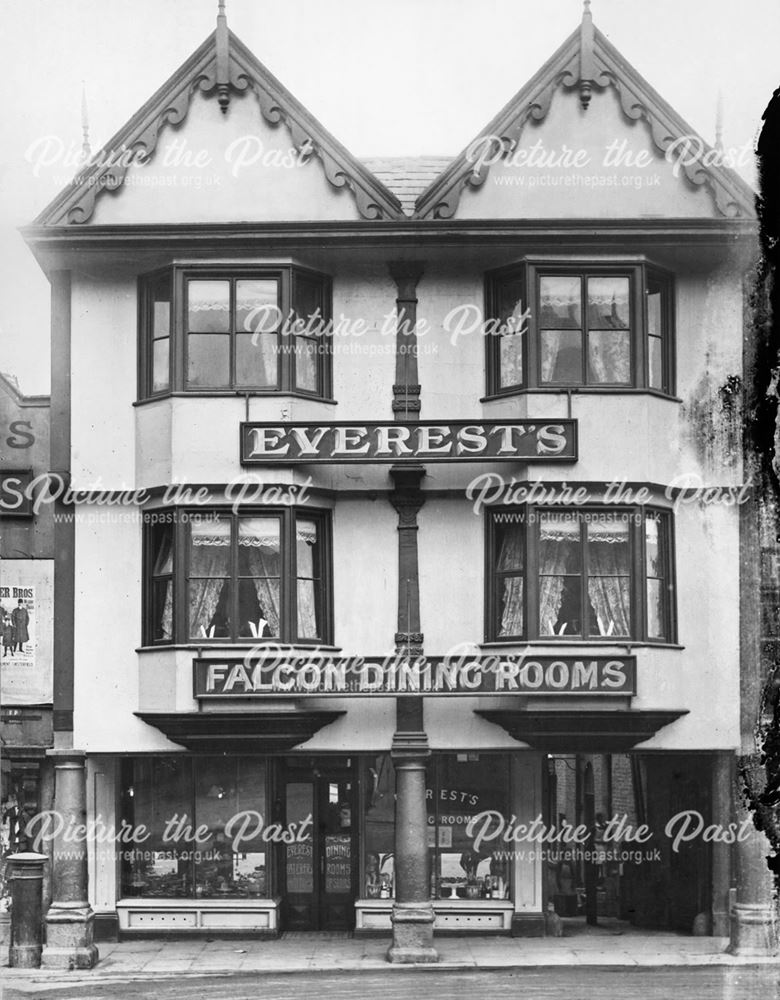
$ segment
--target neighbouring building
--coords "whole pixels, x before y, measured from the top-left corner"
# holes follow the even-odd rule
[[[764,841],[738,803],[737,762],[752,752],[751,699],[760,667],[740,622],[758,603],[747,553],[757,524],[741,455],[740,390],[744,372],[746,288],[757,248],[753,192],[594,28],[587,6],[581,24],[460,156],[359,161],[337,142],[228,29],[225,21],[107,144],[103,153],[24,232],[52,287],[52,468],[69,478],[73,517],[56,523],[54,760],[58,814],[96,824],[79,862],[63,836],[56,840],[45,965],[94,962],[93,936],[349,928],[392,937],[391,961],[433,961],[439,932],[544,934],[547,906],[573,921],[627,920],[639,926],[727,936],[740,954],[772,952],[776,925]]]
[[[4,919],[10,900],[10,888],[6,879],[5,856],[31,846],[25,831],[28,821],[41,811],[51,807],[53,795],[52,769],[45,752],[53,745],[53,587],[54,561],[53,512],[50,505],[32,502],[31,491],[49,488],[49,397],[23,395],[14,377],[0,372],[0,770],[3,778],[0,800],[0,930],[4,929]],[[44,892],[48,901],[49,885],[47,877]]]

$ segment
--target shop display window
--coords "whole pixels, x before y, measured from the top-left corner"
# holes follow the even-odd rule
[[[122,800],[124,821],[135,829],[149,833],[142,842],[123,846],[122,893],[124,897],[196,898],[264,897],[267,893],[269,850],[262,837],[266,811],[267,764],[263,759],[214,757],[192,758],[174,756],[130,759],[124,762]]]
[[[506,816],[510,814],[509,759],[506,755],[473,753],[436,754],[429,761],[426,777],[426,791],[431,898],[475,899],[488,898],[509,898],[509,865],[493,842],[479,843],[477,833],[481,825],[480,814],[490,811]],[[385,754],[372,759],[364,775],[364,897],[369,898],[389,898],[394,892],[395,775],[390,756]]]

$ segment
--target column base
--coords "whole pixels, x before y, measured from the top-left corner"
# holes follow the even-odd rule
[[[56,909],[52,907],[46,915],[47,942],[43,949],[41,957],[41,968],[58,969],[92,969],[98,961],[99,953],[93,941],[94,935],[94,914],[90,907],[74,909]]]
[[[23,968],[27,969],[40,968],[42,947],[39,943],[38,945],[14,945],[9,948],[9,966],[12,968]]]
[[[433,935],[434,913],[431,904],[395,904],[391,918],[393,929],[393,943],[386,954],[388,962],[396,964],[431,964],[439,961],[439,956],[433,945]]]
[[[770,957],[778,954],[778,932],[776,907],[771,904],[755,904],[735,903],[731,912],[729,953],[737,956],[754,957]]]

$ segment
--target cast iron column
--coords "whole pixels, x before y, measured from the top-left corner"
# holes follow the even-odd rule
[[[33,852],[23,852],[10,855],[6,858],[9,868],[12,896],[11,923],[11,939],[9,951],[9,966],[17,968],[38,968],[41,962],[42,940],[42,893],[43,871],[47,856]]]
[[[88,900],[87,838],[77,830],[86,824],[86,794],[85,761],[83,752],[72,750],[52,750],[48,754],[54,758],[55,770],[54,806],[57,822],[53,846],[52,902],[46,916],[47,935],[41,963],[43,968],[71,969],[91,969],[98,960],[98,950],[93,941],[94,914]]]
[[[429,856],[427,842],[426,766],[430,753],[424,722],[423,698],[407,696],[396,699],[396,727],[391,752],[396,774],[395,854],[395,900],[392,917],[393,943],[388,952],[388,960],[395,963],[430,963],[439,960],[433,945],[434,916],[430,896]],[[420,465],[392,467],[390,473],[395,487],[390,500],[398,513],[399,577],[397,627],[395,646],[397,654],[419,655],[422,651],[423,638],[420,621],[419,578],[417,539],[417,515],[425,500],[420,485],[426,470]],[[390,272],[397,285],[396,376],[393,392],[392,408],[395,421],[417,421],[421,407],[417,363],[416,286],[424,270],[420,262],[397,262],[390,265]]]
[[[396,706],[397,721],[391,752],[396,774],[395,847],[395,902],[392,915],[393,943],[388,952],[388,960],[395,963],[427,963],[439,961],[433,945],[434,915],[430,895],[429,855],[427,841],[426,767],[430,752],[424,727],[423,700],[420,696],[397,697]],[[393,467],[390,472],[396,486],[390,500],[398,513],[399,550],[399,584],[398,629],[395,639],[397,654],[419,655],[422,651],[423,636],[420,629],[417,542],[417,514],[425,499],[419,485],[426,472],[419,465],[408,468]]]

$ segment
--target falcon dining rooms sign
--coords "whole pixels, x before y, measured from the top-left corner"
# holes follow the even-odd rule
[[[275,463],[284,464],[315,464],[483,461],[546,462],[575,462],[577,458],[577,421],[570,419],[557,419],[552,421],[536,420],[494,421],[432,421],[381,423],[371,422],[341,422],[325,424],[244,422],[240,425],[241,463],[247,465]]]

